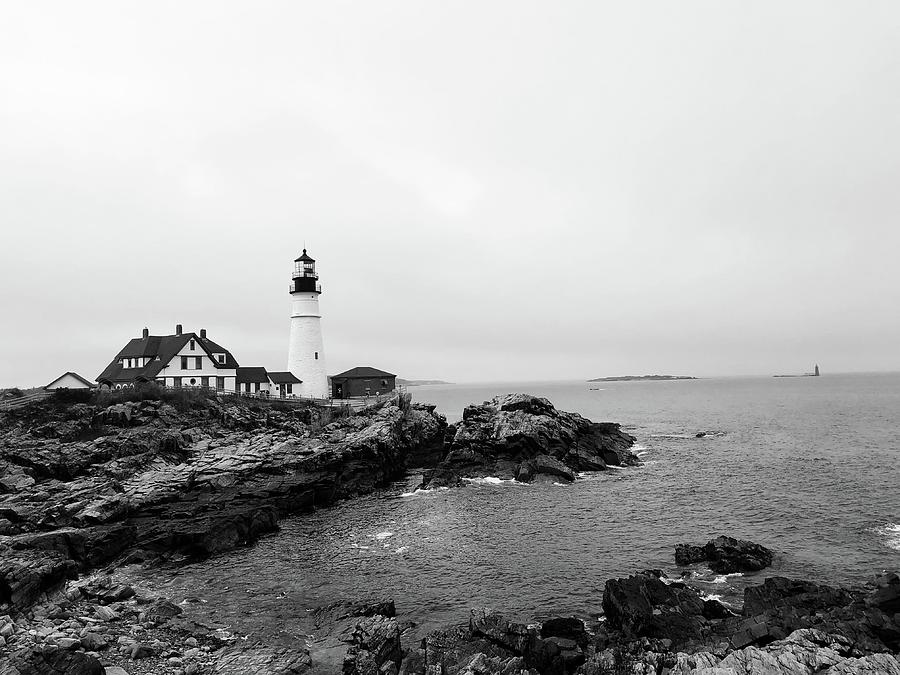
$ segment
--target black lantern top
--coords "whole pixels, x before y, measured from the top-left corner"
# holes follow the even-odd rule
[[[314,292],[321,293],[321,287],[317,282],[318,278],[315,268],[315,260],[308,255],[305,247],[301,256],[296,259],[290,292]]]

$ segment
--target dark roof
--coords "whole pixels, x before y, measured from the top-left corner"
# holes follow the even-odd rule
[[[89,381],[78,374],[71,371],[67,371],[55,379],[45,386],[45,388],[49,387],[68,375],[72,376],[83,384],[88,387],[93,387],[96,385]]]
[[[334,379],[339,378],[351,379],[356,378],[373,378],[396,377],[396,375],[371,367],[357,367],[331,377]]]
[[[226,358],[224,363],[219,363],[218,361],[214,360],[218,368],[229,369],[240,367],[238,363],[230,352],[207,338],[203,338],[198,336],[197,339],[206,349],[209,353],[224,353]]]
[[[236,369],[236,384],[249,383],[268,383],[268,373],[264,367],[240,367]]]
[[[269,372],[268,375],[269,379],[275,384],[298,384],[303,382],[290,372]]]
[[[304,247],[302,255],[296,259],[295,258],[295,262],[315,262],[315,260],[306,254],[308,253]]]
[[[200,337],[194,333],[183,333],[182,335],[152,336],[131,339],[96,379],[99,382],[131,382],[140,376],[152,380],[193,337],[217,368],[228,369],[238,368],[238,364],[232,355],[226,350],[210,340]],[[145,358],[153,358],[146,366],[135,368],[125,368],[118,362],[124,358]],[[212,352],[223,352],[227,355],[225,363],[218,363],[212,356]]]

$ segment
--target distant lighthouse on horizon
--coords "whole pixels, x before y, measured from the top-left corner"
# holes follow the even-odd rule
[[[315,267],[315,260],[309,256],[305,247],[301,256],[296,259],[290,290],[292,306],[287,369],[301,381],[295,392],[305,397],[328,398],[328,381],[325,363],[319,304],[321,289]]]

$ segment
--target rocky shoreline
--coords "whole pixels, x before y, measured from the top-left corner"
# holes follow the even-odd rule
[[[655,569],[608,581],[597,599],[597,622],[561,616],[531,626],[487,609],[474,609],[466,621],[413,642],[391,599],[363,599],[315,608],[291,621],[290,639],[263,643],[200,620],[188,597],[178,604],[117,571],[161,564],[178,565],[253,543],[258,536],[276,530],[280,519],[374,490],[404,475],[409,465],[426,468],[421,488],[460,487],[466,479],[491,476],[522,481],[572,482],[580,472],[640,464],[630,449],[635,440],[613,423],[596,423],[533,396],[507,395],[467,408],[459,425],[451,426],[430,406],[415,405],[405,396],[355,415],[334,417],[331,411],[186,396],[170,400],[66,402],[52,399],[0,414],[0,675],[62,674],[284,674],[315,673],[435,675],[511,673],[548,674],[655,673],[716,675],[762,673],[900,673],[900,577],[886,574],[859,588],[844,589],[776,577],[746,589],[742,609],[732,608]],[[674,554],[678,565],[703,564],[722,573],[760,570],[771,564],[773,551],[753,543],[722,536],[703,545],[678,544]]]

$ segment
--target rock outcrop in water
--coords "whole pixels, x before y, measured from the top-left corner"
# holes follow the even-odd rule
[[[750,571],[758,571],[771,565],[773,558],[773,553],[770,549],[750,541],[737,539],[725,536],[721,536],[711,540],[704,546],[685,544],[678,544],[675,548],[675,560],[677,565],[684,566],[705,561],[713,571],[719,574],[727,574]]]
[[[509,394],[497,397],[480,405],[471,405],[466,408],[442,459],[434,470],[425,474],[423,487],[458,486],[463,478],[474,478],[491,476],[528,482],[542,476],[554,480],[573,481],[576,472],[605,470],[608,466],[636,465],[640,460],[629,450],[636,440],[614,423],[595,423],[575,413],[558,411],[548,399],[522,394]]]
[[[103,408],[84,404],[62,406],[50,401],[6,413],[0,421],[0,525],[0,610],[25,608],[75,573],[115,561],[134,561],[161,557],[173,560],[197,559],[253,542],[260,534],[277,529],[279,518],[370,491],[404,475],[407,453],[442,445],[446,423],[442,417],[403,398],[361,414],[329,421],[327,411],[201,399],[182,412],[160,401],[129,402]]]

